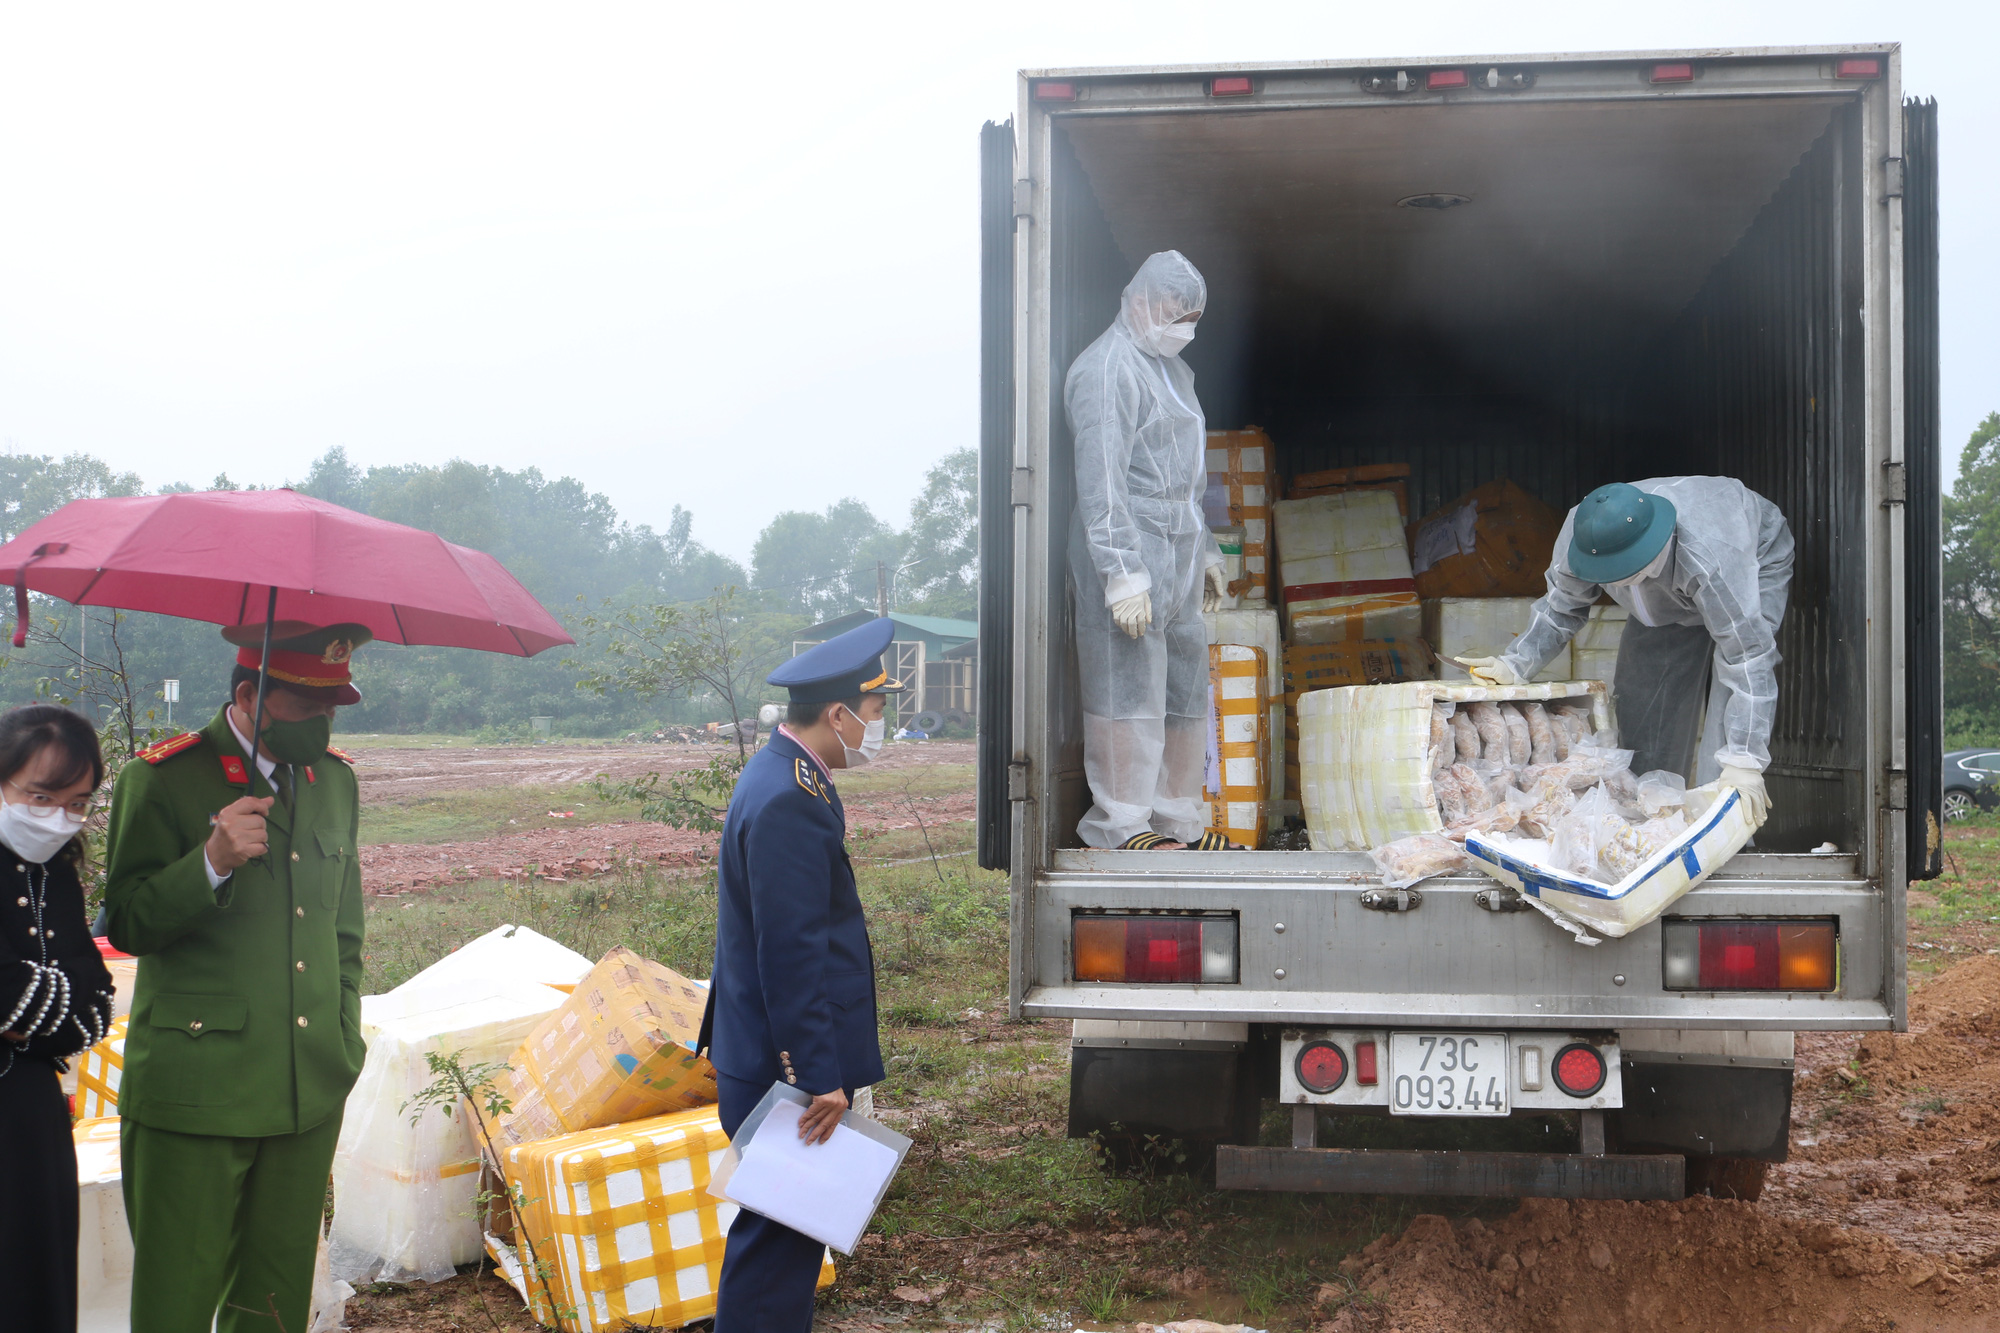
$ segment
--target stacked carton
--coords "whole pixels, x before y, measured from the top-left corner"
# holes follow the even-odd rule
[[[1266,660],[1263,648],[1231,644],[1213,644],[1209,647],[1211,716],[1210,761],[1203,795],[1210,808],[1209,828],[1226,836],[1234,844],[1255,848],[1259,843],[1266,823],[1270,750]]]
[[[1289,643],[1298,644],[1414,639],[1420,632],[1421,613],[1400,513],[1393,493],[1377,489],[1340,491],[1277,503],[1274,509],[1283,604]]]
[[[622,947],[611,950],[523,1042],[494,1087],[507,1109],[473,1108],[486,1130],[514,1213],[512,1224],[498,1219],[486,1245],[539,1319],[569,1333],[632,1327],[673,1327],[713,1314],[724,1240],[736,1208],[706,1193],[710,1170],[728,1143],[718,1121],[714,1070],[696,1048],[707,988]],[[830,1261],[822,1271],[822,1284],[833,1280]]]
[[[1209,480],[1203,509],[1210,528],[1240,527],[1241,570],[1234,593],[1238,606],[1256,608],[1266,605],[1269,597],[1272,487],[1275,481],[1274,454],[1270,438],[1260,427],[1248,426],[1240,430],[1208,431],[1206,465]]]
[[[506,1147],[500,1154],[519,1225],[533,1241],[533,1264],[518,1236],[488,1235],[488,1251],[542,1323],[578,1333],[637,1327],[675,1327],[713,1314],[726,1236],[738,1208],[709,1194],[708,1185],[729,1144],[713,1105]],[[827,1287],[835,1276],[830,1258],[824,1259],[818,1285]]]
[[[1564,516],[1504,478],[1477,487],[1421,519],[1410,532],[1411,559],[1417,590],[1423,598],[1539,597]]]

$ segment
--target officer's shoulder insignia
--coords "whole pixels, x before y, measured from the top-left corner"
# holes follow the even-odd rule
[[[330,746],[326,750],[327,754],[353,767],[356,761],[347,753],[337,748]]]
[[[799,786],[810,793],[817,796],[824,801],[828,801],[826,791],[817,774],[805,758],[795,758],[795,776]]]
[[[139,751],[136,757],[150,764],[156,765],[167,759],[200,743],[203,738],[200,732],[187,732],[157,743]]]

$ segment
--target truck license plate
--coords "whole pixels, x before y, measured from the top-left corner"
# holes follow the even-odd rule
[[[1391,1114],[1418,1116],[1504,1116],[1509,1114],[1509,1070],[1506,1034],[1499,1033],[1396,1033],[1390,1034]]]

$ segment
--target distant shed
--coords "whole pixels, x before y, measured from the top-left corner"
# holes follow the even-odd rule
[[[908,687],[897,699],[898,712],[905,720],[922,711],[933,711],[963,726],[970,725],[976,706],[978,647],[977,622],[894,612],[889,615],[896,628],[890,651],[884,655],[884,668]],[[819,643],[876,619],[872,611],[860,610],[803,630],[792,646],[794,656]]]

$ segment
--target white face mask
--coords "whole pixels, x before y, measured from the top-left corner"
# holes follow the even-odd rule
[[[72,817],[66,809],[52,807],[39,811],[26,804],[9,801],[0,806],[0,841],[27,861],[45,864],[82,830],[85,821]]]
[[[1154,337],[1155,354],[1164,357],[1177,357],[1195,336],[1196,329],[1194,323],[1172,323],[1156,329]]]
[[[845,756],[845,767],[852,769],[868,764],[879,752],[884,744],[885,732],[885,719],[863,722],[863,737],[859,749],[848,746],[839,726],[835,725],[835,732],[842,744]],[[861,721],[857,716],[843,709],[847,716]]]

